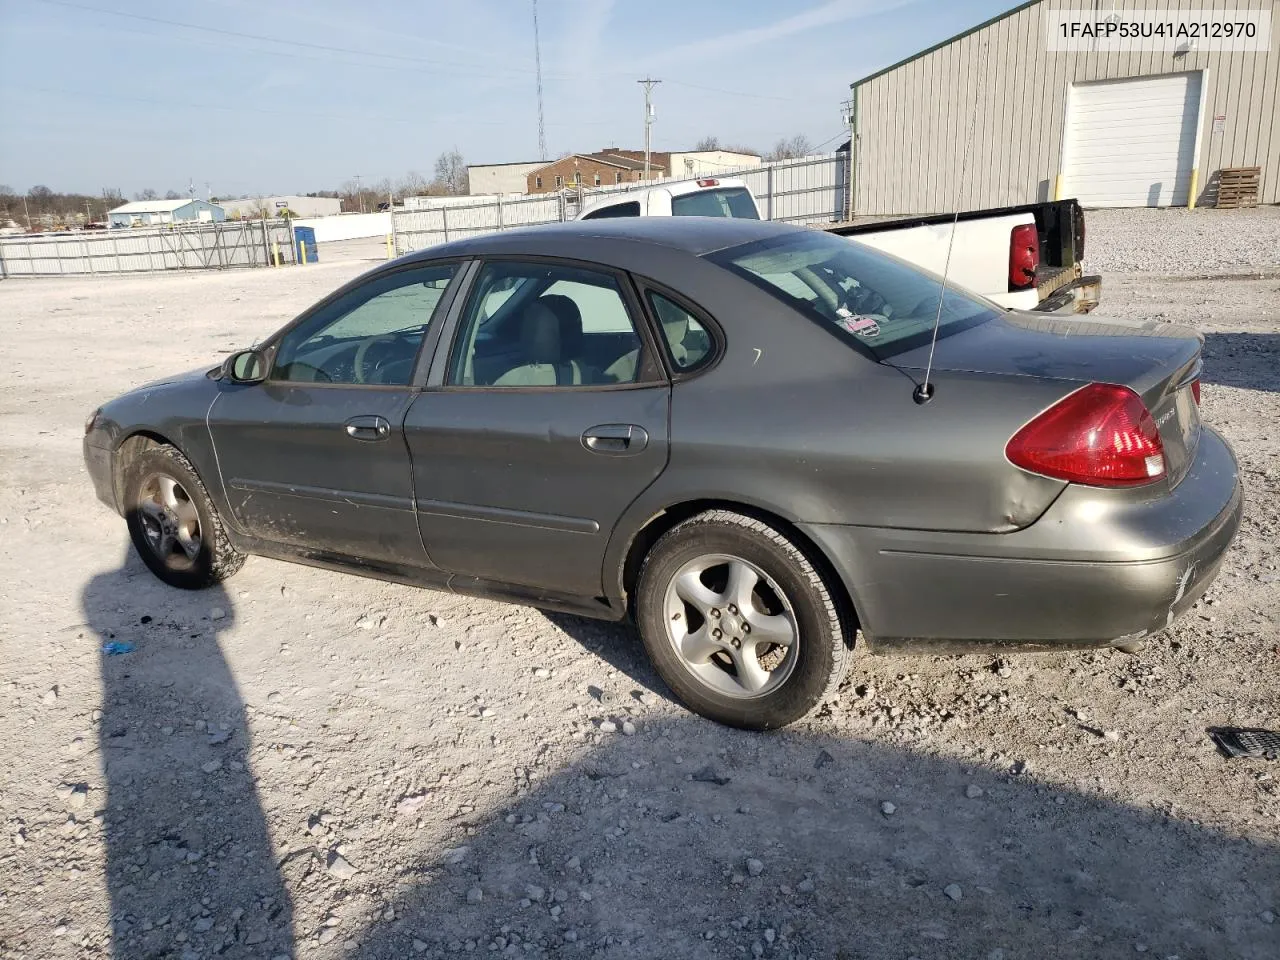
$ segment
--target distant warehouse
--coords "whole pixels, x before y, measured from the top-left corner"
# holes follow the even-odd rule
[[[1098,39],[1079,40],[1083,49],[1054,50],[1049,43],[1050,14],[1089,4],[1034,0],[851,84],[854,215],[922,214],[1015,205],[1073,196],[1093,207],[1186,206],[1214,203],[1222,169],[1260,167],[1259,203],[1280,203],[1280,23],[1273,23],[1269,47],[1253,52],[1223,52],[1204,40],[1158,41],[1165,49],[1111,51]],[[1090,22],[1143,16],[1175,23],[1187,4],[1150,0],[1139,7],[1128,1],[1088,12]],[[1226,7],[1277,17],[1275,0],[1233,0]],[[967,171],[961,183],[962,160],[970,122],[973,127]]]
[[[234,200],[220,201],[229,219],[258,219],[280,215],[286,210],[299,219],[335,215],[341,212],[341,200],[337,198],[313,197],[288,195],[283,196],[248,197]]]
[[[225,220],[225,213],[222,207],[202,200],[188,198],[184,199],[129,202],[108,212],[110,227],[139,227],[188,222],[211,222]]]

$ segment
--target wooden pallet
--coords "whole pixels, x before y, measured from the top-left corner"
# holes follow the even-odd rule
[[[1261,167],[1224,168],[1220,170],[1216,207],[1222,209],[1233,209],[1256,206],[1259,200]]]

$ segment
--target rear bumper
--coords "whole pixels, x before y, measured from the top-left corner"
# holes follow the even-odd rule
[[[1107,643],[1164,629],[1210,586],[1241,521],[1242,493],[1236,461],[1226,442],[1214,431],[1204,427],[1193,466],[1172,494],[1150,499],[1119,500],[1113,505],[1095,491],[1069,487],[1035,524],[1011,534],[958,534],[816,524],[800,525],[830,559],[852,595],[869,645],[928,647],[930,641],[1021,644],[1034,649],[1051,649],[1078,643]]]

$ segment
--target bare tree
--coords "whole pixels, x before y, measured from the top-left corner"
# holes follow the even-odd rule
[[[456,147],[438,156],[435,166],[434,182],[444,188],[445,192],[451,195],[466,194],[468,189],[466,162]]]
[[[760,156],[760,152],[753,147],[736,144],[728,144],[721,148],[727,152],[747,155],[752,156]]]
[[[780,139],[769,154],[764,157],[768,160],[778,160],[802,157],[809,155],[812,151],[812,146],[807,137],[801,134],[788,138]]]
[[[169,190],[164,194],[164,199],[169,200],[174,200],[181,199],[185,196],[183,194],[173,190]]]
[[[135,194],[135,200],[140,201],[152,201],[158,199],[159,195],[153,188],[147,188]]]
[[[399,181],[398,192],[402,197],[409,196],[424,195],[430,186],[426,177],[416,171],[411,170]]]
[[[53,191],[48,187],[44,185],[36,185],[31,188],[28,193],[28,197],[33,200],[42,202],[51,200],[54,196]]]
[[[705,136],[695,144],[694,150],[699,152],[708,151],[716,151],[721,149],[720,142],[718,138],[714,136]]]

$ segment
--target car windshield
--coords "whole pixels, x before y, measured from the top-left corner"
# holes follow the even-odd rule
[[[673,197],[672,202],[672,214],[676,216],[699,216],[722,217],[759,220],[759,216],[754,203],[748,191],[742,187],[706,190]]]
[[[932,334],[942,288],[940,278],[855,242],[817,231],[808,234],[792,235],[720,251],[707,258],[741,275],[812,318],[819,320],[861,345],[879,359],[927,343]],[[980,299],[948,287],[937,334],[943,337],[996,316],[998,310]]]

